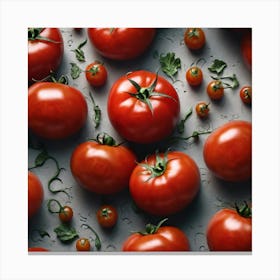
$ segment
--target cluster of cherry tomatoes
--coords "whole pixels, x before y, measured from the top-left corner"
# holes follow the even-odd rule
[[[114,195],[128,188],[132,199],[139,208],[149,215],[160,217],[167,217],[183,210],[191,203],[198,194],[201,180],[198,166],[194,159],[185,152],[174,150],[156,151],[139,159],[136,152],[127,145],[116,142],[107,132],[97,134],[95,138],[79,144],[73,149],[69,165],[76,184],[90,192],[100,195]],[[28,127],[31,133],[40,139],[51,141],[62,141],[81,131],[87,122],[88,106],[84,93],[69,84],[65,77],[54,77],[63,60],[64,44],[59,28],[29,28],[28,33],[29,48],[28,53]],[[125,74],[117,79],[111,87],[107,101],[107,111],[109,120],[113,128],[126,142],[141,145],[154,144],[169,141],[179,121],[180,113],[180,98],[174,86],[164,77],[156,73],[139,69]],[[241,120],[227,123],[211,132],[204,144],[203,157],[208,168],[214,175],[222,180],[233,182],[251,180],[252,156],[252,128],[250,122]],[[101,56],[121,62],[139,57],[148,49],[156,35],[156,28],[88,28],[87,34],[91,44]],[[209,249],[215,251],[251,251],[251,208],[246,202],[241,208],[238,204],[232,209],[224,209],[217,213],[209,223],[207,230],[207,238]],[[186,251],[191,250],[188,238],[184,232],[177,227],[161,225],[168,219],[163,219],[157,225],[147,224],[145,231],[132,234],[123,242],[122,251]],[[44,197],[44,188],[38,177],[29,170],[28,175],[28,215],[30,219],[40,210]],[[104,64],[98,61],[94,61],[86,66],[83,72],[88,83],[94,87],[103,87],[109,74]],[[202,49],[206,41],[206,36],[201,28],[188,28],[185,33],[184,40],[186,46],[193,52]],[[112,228],[117,223],[118,215],[116,208],[111,205],[104,205],[96,212],[96,219],[102,227]],[[62,206],[58,200],[50,199],[48,205],[49,212],[57,213],[62,224],[70,224],[75,211],[69,206]],[[221,79],[214,79],[207,87],[206,91],[212,100],[220,100],[224,93],[224,84]],[[193,87],[200,86],[203,79],[202,70],[196,65],[186,71],[186,81]],[[194,108],[200,117],[206,118],[209,112],[209,102],[200,101]],[[76,242],[76,250],[87,251],[91,250],[90,239],[81,236]],[[240,92],[240,96],[245,103],[250,104],[252,91],[250,86],[244,86]],[[93,228],[87,226],[96,236],[95,248],[100,249],[100,239]],[[78,58],[83,59],[82,45],[75,50]],[[198,138],[199,133],[194,131],[192,138]],[[73,237],[78,236],[71,232]],[[57,205],[55,210],[51,207]]]

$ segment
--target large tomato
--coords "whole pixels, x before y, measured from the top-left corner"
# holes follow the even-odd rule
[[[128,74],[118,79],[111,88],[107,106],[110,120],[112,124],[121,136],[130,141],[140,143],[149,143],[161,140],[171,134],[177,122],[180,109],[180,102],[176,91],[172,85],[164,78],[154,73],[143,70],[128,73]]]
[[[84,97],[80,91],[70,86],[58,83],[46,82],[39,82],[34,84],[29,88],[28,95],[28,126],[36,135],[49,139],[58,139],[65,138],[77,132],[84,124],[87,118],[87,104]]]
[[[90,40],[98,52],[103,56],[111,59],[118,60],[125,60],[134,58],[140,55],[148,48],[152,41],[154,37],[156,32],[155,28],[88,28],[88,36]]]
[[[61,63],[64,51],[64,45],[62,36],[60,31],[56,28],[29,28],[28,31],[28,81],[32,83],[33,79],[37,80],[41,80],[45,78],[49,75],[51,71],[55,72]]]
[[[217,212],[211,219],[208,224],[207,229],[207,240],[208,246],[210,251],[252,251],[252,225],[251,210],[246,203],[242,209],[237,208],[235,209],[223,209]]]
[[[141,232],[135,233],[129,236],[124,242],[122,247],[122,251],[189,251],[190,247],[188,238],[183,231],[176,227],[172,226],[161,226],[162,221],[156,226],[149,224],[146,225],[146,231],[142,233]]]
[[[130,193],[137,206],[150,214],[162,216],[173,214],[185,208],[195,197],[200,187],[200,175],[198,167],[192,158],[182,152],[174,151],[167,153],[155,154],[148,157],[135,167],[130,179]]]
[[[88,141],[81,144],[76,147],[72,154],[71,161],[71,170],[74,177],[81,186],[90,191],[100,194],[111,194],[116,193],[128,187],[130,175],[136,164],[136,158],[132,151],[126,147],[121,145],[116,145],[115,141],[111,137],[106,134],[97,137],[97,141]]]
[[[247,31],[243,36],[241,40],[241,49],[243,58],[247,66],[251,69],[252,65],[252,42],[251,31]]]
[[[38,177],[32,172],[30,170],[28,173],[28,218],[30,218],[35,215],[40,208],[42,204],[44,196],[44,193],[42,184]]]
[[[224,180],[234,182],[245,181],[251,178],[252,160],[252,126],[250,122],[239,120],[241,121],[231,121],[221,126],[209,135],[204,145],[203,155],[207,167],[218,177]]]

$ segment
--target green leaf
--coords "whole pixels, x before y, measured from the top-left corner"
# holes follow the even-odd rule
[[[236,76],[234,73],[233,76],[222,77],[219,79],[227,79],[231,81],[232,83],[233,84],[224,83],[226,86],[233,89],[238,87],[239,85],[239,81],[238,81]]]
[[[179,121],[178,125],[177,126],[177,131],[179,134],[183,134],[185,129],[185,123],[188,118],[192,115],[192,108],[190,108],[183,119]]]
[[[38,167],[43,165],[49,158],[49,157],[48,153],[44,150],[43,151],[39,153],[35,159],[35,166]]]
[[[175,58],[175,54],[174,52],[170,53],[170,52],[165,55],[161,54],[160,57],[160,62],[162,71],[167,75],[174,81],[175,80],[174,77],[177,73],[179,68],[181,68],[181,62],[180,58]]]
[[[94,107],[93,108],[94,112],[94,116],[95,128],[98,128],[101,122],[101,113],[102,113],[100,108],[95,102],[91,92],[89,92],[90,97]]]
[[[218,75],[222,73],[223,71],[227,66],[227,65],[224,61],[216,59],[215,59],[210,67],[208,67],[208,70],[214,73],[217,73]]]
[[[84,52],[81,48],[87,43],[87,39],[80,44],[79,45],[79,46],[75,49],[71,51],[75,52],[77,60],[83,62],[85,61],[85,57]]]
[[[82,71],[77,64],[73,63],[69,63],[71,64],[71,76],[73,79],[77,79],[80,75],[82,72]]]
[[[54,231],[57,235],[57,239],[58,237],[61,242],[69,242],[74,240],[78,235],[75,229],[72,227],[66,224],[62,224],[60,225],[54,229]]]

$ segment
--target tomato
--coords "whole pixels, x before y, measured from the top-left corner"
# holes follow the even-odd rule
[[[97,87],[104,85],[107,79],[107,71],[105,67],[102,63],[96,61],[96,62],[91,63],[86,67],[85,74],[86,78],[90,85]]]
[[[91,245],[90,246],[90,241],[86,238],[79,238],[76,242],[76,250],[79,251],[90,251]]]
[[[193,66],[189,68],[186,73],[186,79],[188,83],[192,86],[197,86],[201,84],[203,80],[203,74],[202,70],[198,67],[197,66]]]
[[[71,207],[69,206],[66,206],[62,207],[62,208],[59,213],[59,218],[61,221],[67,223],[65,222],[70,222],[72,219],[73,215],[73,211]]]
[[[171,134],[176,125],[179,116],[180,108],[180,102],[176,91],[172,85],[164,78],[154,73],[143,70],[131,72],[117,80],[112,87],[109,94],[107,106],[109,118],[113,126],[122,137],[130,141],[138,143],[150,143],[159,141]]]
[[[205,102],[200,102],[198,103],[197,103],[195,108],[196,110],[197,115],[202,118],[204,118],[208,116],[210,110],[209,107],[209,102],[208,104]]]
[[[156,28],[88,28],[88,36],[91,42],[97,51],[103,56],[111,59],[118,60],[124,60],[136,58],[140,55],[149,47],[152,42],[156,32]]]
[[[44,196],[44,192],[42,184],[40,180],[37,175],[30,171],[28,171],[28,218],[30,218],[36,214],[40,208],[42,204]]]
[[[246,65],[247,65],[250,70],[252,66],[252,44],[251,31],[243,35],[241,42],[241,49],[242,55]]]
[[[28,250],[30,252],[43,252],[50,251],[48,249],[41,247],[29,247]]]
[[[89,141],[82,143],[76,147],[72,154],[70,164],[72,173],[77,182],[83,187],[88,190],[100,194],[111,194],[116,193],[128,187],[130,175],[136,164],[136,158],[133,152],[125,146],[117,145],[115,143],[110,136],[106,135],[102,139],[98,135],[96,142],[92,141]]]
[[[251,104],[252,102],[252,87],[250,86],[245,86],[241,88],[240,93],[240,97],[242,101],[246,104]]]
[[[60,139],[68,137],[73,134],[78,132],[84,124],[87,118],[87,104],[84,97],[80,91],[70,86],[58,83],[45,82],[34,83],[29,89],[28,94],[28,127],[37,135],[49,139]]]
[[[37,80],[41,80],[45,78],[49,75],[51,71],[54,72],[57,70],[61,63],[63,57],[64,49],[64,45],[62,36],[60,31],[56,28],[29,28],[28,31],[28,81],[32,83],[33,79]]]
[[[102,227],[106,228],[110,228],[114,226],[116,224],[118,217],[117,209],[111,205],[102,205],[98,210],[96,214],[98,222]]]
[[[202,48],[205,45],[206,41],[205,34],[202,28],[187,28],[184,35],[184,41],[187,47],[192,50],[198,50]]]
[[[231,121],[221,126],[212,132],[205,141],[203,152],[204,160],[208,168],[218,177],[227,181],[238,182],[247,180],[251,178],[252,160],[252,124],[246,121],[239,120],[235,121]]]
[[[224,95],[224,88],[222,82],[218,80],[214,80],[210,82],[209,83],[206,90],[209,97],[213,100],[220,100]]]
[[[207,240],[208,246],[210,251],[252,251],[252,224],[251,211],[247,204],[240,210],[239,208],[235,209],[229,209],[225,208],[217,212],[210,220],[207,227]]]
[[[122,251],[189,251],[190,247],[188,238],[183,231],[176,227],[172,226],[161,226],[161,224],[164,220],[156,226],[151,224],[146,224],[146,231],[142,233],[135,233],[129,236],[124,242],[122,247]]]
[[[198,191],[200,186],[200,174],[197,166],[193,159],[186,154],[176,151],[166,153],[154,154],[148,157],[135,167],[131,175],[129,187],[131,195],[136,205],[148,213],[154,215],[164,216],[173,214],[180,211],[192,202]]]

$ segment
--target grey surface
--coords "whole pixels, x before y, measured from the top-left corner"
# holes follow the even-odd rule
[[[64,38],[65,52],[60,70],[60,74],[67,74],[69,78],[69,84],[77,88],[86,96],[89,110],[88,119],[86,125],[77,135],[62,141],[43,141],[30,133],[31,141],[40,141],[45,144],[50,155],[56,157],[60,165],[65,168],[60,177],[64,183],[54,182],[53,188],[67,187],[70,197],[62,193],[54,195],[48,191],[47,184],[48,180],[56,170],[52,161],[47,161],[44,166],[33,170],[39,177],[44,186],[44,201],[39,213],[29,222],[28,247],[37,246],[45,247],[53,252],[76,252],[75,243],[63,244],[57,239],[53,229],[60,223],[57,215],[49,213],[47,209],[47,202],[51,197],[59,200],[62,205],[66,204],[71,206],[74,211],[74,217],[72,223],[81,237],[89,237],[92,242],[95,236],[88,230],[81,228],[81,224],[86,223],[96,230],[102,241],[102,252],[119,252],[122,244],[132,231],[144,229],[144,225],[149,222],[157,223],[160,219],[134,210],[132,199],[127,190],[115,195],[105,197],[90,193],[78,186],[71,174],[69,163],[72,152],[76,146],[89,138],[93,138],[100,132],[107,132],[119,141],[123,141],[112,127],[108,119],[106,109],[107,99],[110,88],[116,79],[128,72],[141,69],[156,71],[160,68],[158,54],[170,52],[175,52],[176,56],[181,58],[182,66],[176,77],[177,81],[173,84],[178,93],[181,104],[181,116],[183,117],[190,107],[194,107],[198,101],[210,101],[205,90],[207,83],[211,80],[210,73],[207,68],[215,58],[224,60],[229,66],[224,70],[224,75],[236,74],[240,84],[239,88],[233,90],[229,89],[225,90],[225,96],[221,102],[211,102],[209,119],[203,120],[199,119],[194,112],[191,117],[187,120],[185,128],[185,136],[191,135],[194,130],[202,130],[213,129],[233,119],[251,120],[251,108],[242,103],[239,96],[239,90],[244,85],[251,85],[251,73],[245,65],[241,56],[239,41],[233,32],[225,29],[204,29],[206,36],[207,44],[201,52],[192,52],[184,46],[183,37],[185,29],[158,29],[155,39],[149,50],[138,59],[126,62],[117,62],[106,59],[97,54],[89,41],[83,48],[87,61],[82,63],[76,60],[73,50],[87,37],[86,29],[76,33],[72,28],[61,29]],[[205,235],[206,226],[211,216],[223,206],[233,203],[251,199],[251,183],[227,183],[216,178],[206,168],[202,155],[203,144],[208,135],[203,135],[198,142],[189,141],[173,145],[172,148],[183,151],[191,156],[196,162],[200,169],[201,175],[201,187],[198,195],[189,207],[177,214],[170,216],[166,224],[177,226],[183,230],[189,238],[192,251],[208,251]],[[91,62],[97,59],[104,62],[108,72],[108,80],[105,86],[95,90],[87,84],[84,74],[74,81],[70,75],[70,62],[75,62],[83,69]],[[109,202],[117,208],[119,215],[118,224],[111,230],[104,230],[99,226],[95,217],[96,210],[104,202]],[[199,88],[191,88],[185,80],[185,73],[192,63],[196,62],[200,58],[206,60],[199,63],[204,73],[204,82]],[[93,107],[88,94],[89,90],[93,93],[95,101],[102,109],[102,118],[100,127],[95,131],[93,120]],[[156,149],[158,145],[150,145],[146,147],[138,145],[130,145],[137,155],[139,160]],[[28,154],[29,166],[32,166],[38,151],[28,148]],[[42,238],[33,232],[34,228],[47,231],[51,236]],[[160,69],[159,74],[172,82]]]

